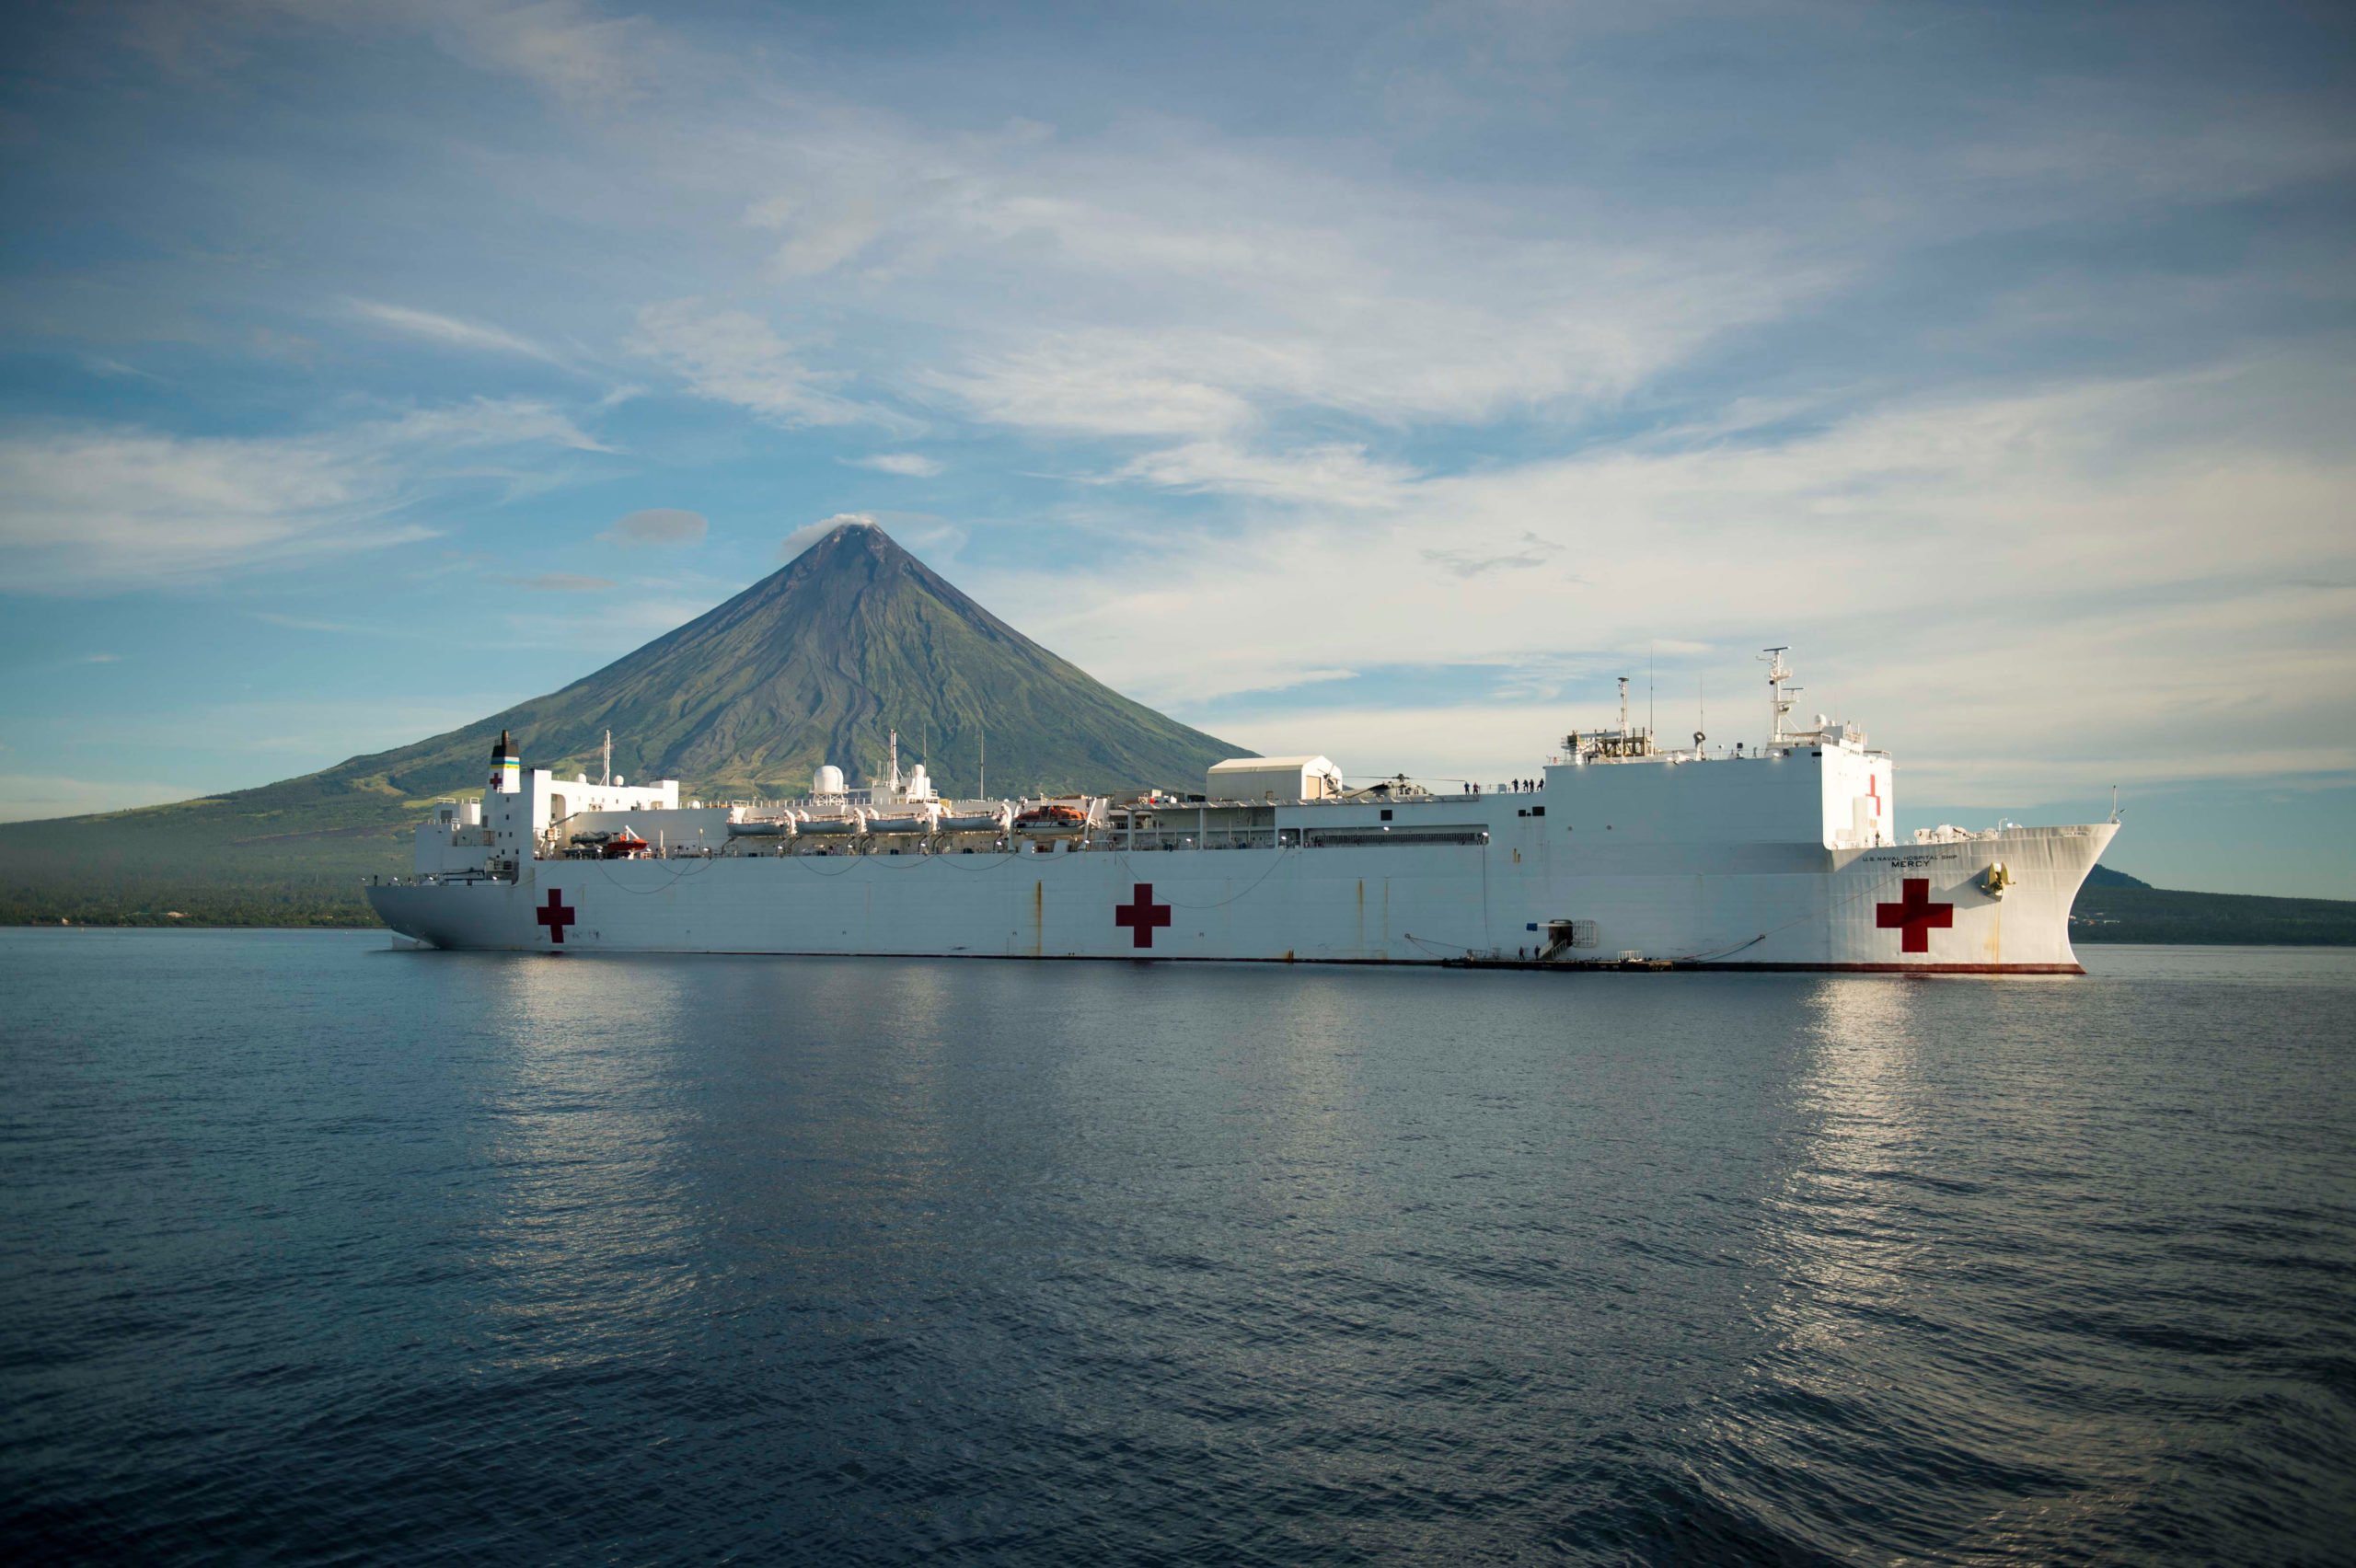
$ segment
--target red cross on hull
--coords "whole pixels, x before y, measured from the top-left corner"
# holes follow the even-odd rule
[[[1114,906],[1114,920],[1116,927],[1129,928],[1133,935],[1133,948],[1150,949],[1154,928],[1170,927],[1173,919],[1172,905],[1153,904],[1151,883],[1133,883],[1133,901],[1131,905]]]
[[[562,904],[560,890],[549,889],[547,905],[535,910],[536,921],[548,928],[552,944],[560,945],[564,942],[564,928],[575,923],[577,912]]]
[[[1931,902],[1928,878],[1908,878],[1903,880],[1901,899],[1899,903],[1883,903],[1877,905],[1877,924],[1880,929],[1899,928],[1901,933],[1901,952],[1928,953],[1930,929],[1953,928],[1954,904]]]

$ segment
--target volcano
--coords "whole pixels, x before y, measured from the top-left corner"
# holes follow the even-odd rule
[[[408,831],[438,797],[479,790],[491,741],[511,731],[528,766],[564,774],[600,768],[605,733],[612,732],[615,772],[644,781],[675,777],[686,796],[714,799],[803,794],[820,763],[837,765],[856,786],[880,778],[896,729],[904,765],[921,760],[944,795],[1008,795],[1200,787],[1210,763],[1247,753],[1123,697],[1000,620],[869,523],[837,527],[780,570],[702,616],[570,686],[444,733],[293,779],[189,802],[0,828],[0,920],[196,921],[241,924],[374,922],[352,891],[359,875],[406,870]]]
[[[1239,750],[1125,698],[1007,625],[869,524],[853,522],[834,529],[785,567],[718,607],[570,686],[395,752],[354,759],[329,772],[382,776],[410,797],[473,785],[495,735],[511,730],[529,765],[565,774],[600,766],[604,733],[614,734],[616,772],[637,778],[677,778],[688,795],[722,798],[804,790],[816,766],[832,762],[855,784],[878,778],[886,767],[889,731],[900,732],[903,762],[923,760],[943,793],[980,794],[985,778],[1000,796],[1198,784],[1205,768]]]

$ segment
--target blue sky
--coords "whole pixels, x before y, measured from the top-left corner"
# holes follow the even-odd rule
[[[422,736],[573,679],[754,582],[826,519],[864,513],[1022,628],[1124,691],[1257,750],[1328,752],[1351,771],[1503,778],[1530,772],[1554,735],[1603,716],[1620,673],[1650,682],[1663,731],[1755,738],[1766,722],[1756,649],[1791,643],[1813,709],[1848,715],[1899,755],[1900,823],[2080,820],[2130,803],[2114,863],[2170,885],[2356,897],[2356,421],[2355,29],[2344,8],[1794,5],[667,7],[179,0],[13,17],[0,124],[8,223],[0,308],[0,818],[62,814],[264,782]]]

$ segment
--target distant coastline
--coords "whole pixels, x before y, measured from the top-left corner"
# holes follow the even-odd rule
[[[2356,902],[2203,893],[2147,887],[2099,886],[2089,882],[2073,903],[2069,933],[2073,945],[2117,943],[2244,946],[2356,946]]]

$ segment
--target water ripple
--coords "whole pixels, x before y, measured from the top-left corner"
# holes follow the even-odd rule
[[[572,962],[394,952],[357,934],[0,931],[0,1540],[17,1562],[823,1562],[830,1563],[2199,1563],[2342,1561],[2356,1513],[2356,954],[2102,950],[2090,979],[2050,985],[1739,975],[1579,976],[719,960]]]

